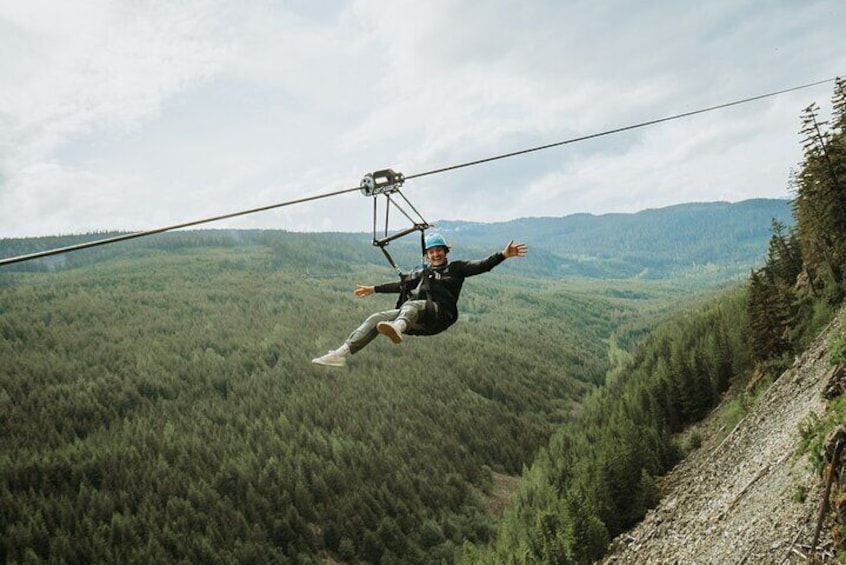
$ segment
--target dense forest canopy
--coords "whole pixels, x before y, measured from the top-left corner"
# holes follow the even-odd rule
[[[495,516],[489,511],[494,473],[518,476],[559,423],[571,419],[585,393],[603,381],[609,365],[607,344],[633,342],[685,292],[669,284],[590,284],[524,278],[506,269],[468,281],[462,301],[462,322],[443,336],[410,340],[400,348],[378,341],[337,374],[309,364],[311,357],[335,345],[373,309],[391,307],[394,296],[353,299],[351,287],[387,269],[367,263],[379,252],[364,244],[360,262],[342,237],[326,252],[323,239],[279,233],[253,234],[256,239],[234,246],[227,233],[187,233],[57,272],[13,272],[0,275],[0,514],[3,557],[10,562],[61,558],[71,562],[268,561],[312,562],[327,554],[343,560],[425,562],[437,555],[451,562],[454,550],[467,540],[491,541]]]

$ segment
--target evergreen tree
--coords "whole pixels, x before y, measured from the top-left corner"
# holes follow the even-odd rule
[[[765,268],[760,270],[753,270],[750,276],[748,292],[747,313],[747,325],[749,329],[749,340],[753,358],[759,361],[764,361],[778,357],[788,350],[787,336],[787,317],[783,308],[783,303],[778,290],[768,270]]]
[[[767,267],[773,275],[774,280],[779,287],[785,289],[790,289],[794,287],[797,279],[802,270],[802,255],[795,229],[786,230],[784,225],[773,218],[772,225],[773,234],[770,240],[767,255]]]
[[[841,173],[840,136],[835,139],[832,133],[824,129],[826,122],[819,119],[819,107],[814,103],[803,110],[801,133],[803,137],[804,160],[796,180],[796,197],[793,204],[798,226],[802,255],[815,272],[823,273],[829,286],[837,287],[842,281],[846,254],[846,180]],[[838,88],[842,89],[842,83],[838,83]],[[839,115],[836,120],[843,121]]]

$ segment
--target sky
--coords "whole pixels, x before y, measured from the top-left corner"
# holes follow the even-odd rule
[[[529,0],[25,0],[0,0],[0,238],[66,234],[109,230],[142,231],[358,187],[365,173],[391,167],[407,176],[695,110],[844,75],[846,71],[846,3],[841,0]],[[799,116],[809,104],[816,103],[827,118],[834,83],[829,83],[717,111],[406,181],[402,193],[426,221],[497,222],[526,217],[632,212],[682,203],[790,197],[789,174],[802,159]],[[208,228],[269,228],[293,231],[371,231],[373,199],[354,191],[210,224]],[[406,228],[409,221],[393,209],[390,229]],[[383,229],[385,197],[379,197],[379,231]]]

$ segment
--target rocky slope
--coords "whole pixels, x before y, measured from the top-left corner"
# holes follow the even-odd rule
[[[712,564],[735,563],[805,563],[814,534],[824,481],[812,469],[807,456],[799,452],[800,424],[814,413],[820,416],[826,407],[822,394],[829,368],[827,364],[827,347],[829,335],[840,330],[842,316],[838,316],[821,334],[803,355],[763,393],[741,421],[728,435],[717,433],[720,423],[717,410],[703,425],[703,444],[665,478],[663,501],[634,529],[618,537],[613,544],[615,550],[605,558],[604,563]],[[817,563],[834,560],[828,535],[824,528],[818,546]]]

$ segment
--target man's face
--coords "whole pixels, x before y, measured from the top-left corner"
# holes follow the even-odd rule
[[[427,255],[429,262],[433,267],[437,267],[442,266],[446,261],[447,251],[446,247],[438,246],[436,247],[432,247],[427,250]]]

